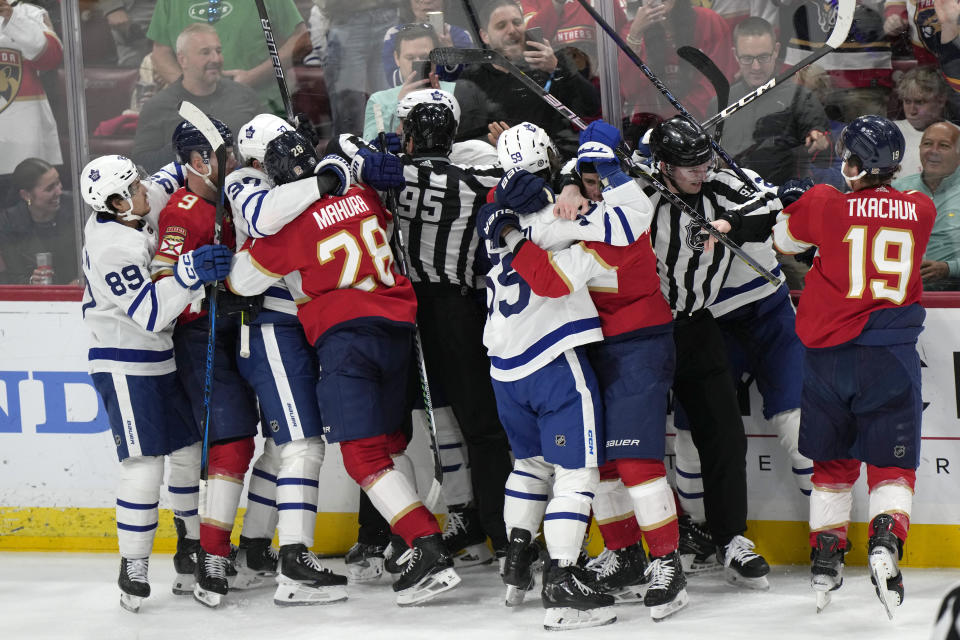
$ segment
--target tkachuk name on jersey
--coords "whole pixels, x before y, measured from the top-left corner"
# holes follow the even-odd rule
[[[369,207],[362,197],[355,195],[339,199],[312,213],[320,229],[324,229],[345,219],[370,211]]]
[[[915,203],[889,198],[871,198],[856,198],[848,201],[849,217],[875,218],[918,221]]]
[[[608,440],[605,445],[607,448],[616,447],[639,446],[641,442],[639,439],[623,439],[619,440]]]

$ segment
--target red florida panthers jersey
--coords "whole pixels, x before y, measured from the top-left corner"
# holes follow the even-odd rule
[[[159,215],[159,245],[152,266],[154,280],[172,275],[173,266],[182,254],[208,244],[213,244],[216,215],[216,204],[197,195],[184,187],[175,192]],[[233,223],[228,205],[225,210],[220,241],[232,250],[236,249]],[[206,315],[206,311],[194,312],[188,307],[180,316],[178,321],[181,325]]]
[[[798,309],[796,327],[798,336],[808,348],[821,348],[835,346],[849,341],[860,335],[872,311],[918,303],[922,293],[920,266],[936,215],[935,205],[926,195],[913,191],[901,192],[888,186],[866,189],[851,193],[842,193],[829,185],[817,185],[783,211],[773,231],[776,248],[783,253],[799,253],[814,245],[819,248],[807,277]]]
[[[293,272],[299,272],[304,298],[297,300],[299,318],[312,345],[333,326],[359,318],[381,318],[396,322],[414,324],[416,315],[416,300],[410,280],[397,273],[386,229],[391,218],[372,189],[356,186],[341,197],[327,195],[311,205],[274,235],[256,239],[235,257],[228,283],[232,290],[240,292],[265,288],[263,279],[276,279]]]

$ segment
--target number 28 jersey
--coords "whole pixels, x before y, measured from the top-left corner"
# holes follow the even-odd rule
[[[782,253],[799,253],[813,246],[819,247],[812,267],[806,276],[805,287],[798,309],[796,327],[798,336],[808,348],[822,348],[840,345],[858,337],[874,311],[919,303],[922,292],[920,268],[936,215],[935,204],[925,195],[915,191],[901,192],[889,186],[865,189],[851,193],[842,193],[828,185],[817,185],[784,210],[774,228],[775,247]]]
[[[227,283],[230,289],[241,295],[250,295],[262,292],[278,279],[292,272],[299,272],[305,297],[297,301],[299,319],[311,344],[315,344],[325,332],[337,325],[363,318],[372,318],[413,325],[416,317],[416,299],[410,281],[396,272],[393,254],[389,245],[387,227],[391,216],[382,206],[375,191],[358,185],[341,197],[327,195],[316,201],[274,235],[253,240],[249,247],[235,255]]]

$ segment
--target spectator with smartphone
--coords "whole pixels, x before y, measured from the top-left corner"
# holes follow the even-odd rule
[[[383,66],[388,85],[394,87],[402,85],[406,79],[402,74],[394,58],[395,40],[400,31],[416,26],[423,28],[429,25],[437,35],[439,47],[475,48],[473,37],[463,28],[445,22],[446,8],[446,0],[407,0],[401,7],[399,13],[400,24],[389,29],[384,36],[382,54]],[[440,68],[437,73],[442,80],[455,80],[454,72]]]

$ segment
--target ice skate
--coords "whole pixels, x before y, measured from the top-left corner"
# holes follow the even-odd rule
[[[234,562],[237,574],[233,577],[228,576],[228,582],[230,590],[245,590],[257,588],[269,583],[264,579],[276,577],[279,560],[279,554],[271,545],[271,540],[267,538],[247,538],[241,535],[240,544]]]
[[[195,600],[208,607],[215,608],[219,606],[223,597],[228,591],[228,586],[226,574],[227,566],[230,562],[228,556],[219,556],[211,554],[202,549],[198,549],[195,571],[195,577],[196,581],[193,593]]]
[[[280,573],[275,577],[278,584],[274,597],[274,603],[279,606],[297,606],[325,604],[346,600],[348,596],[346,590],[347,578],[323,567],[315,555],[303,544],[289,544],[280,548]]]
[[[454,567],[463,568],[491,563],[494,558],[486,543],[487,537],[480,525],[477,509],[463,505],[450,506],[442,535],[444,543],[454,560]]]
[[[174,517],[174,523],[177,534],[177,547],[173,560],[176,573],[172,587],[172,592],[176,595],[190,595],[193,591],[195,583],[194,575],[197,553],[200,548],[199,539],[186,538],[186,528],[182,519]]]
[[[398,579],[392,586],[397,595],[396,600],[398,605],[405,606],[419,604],[435,597],[441,593],[457,586],[461,581],[453,567],[453,560],[446,547],[440,534],[427,535],[414,540],[414,546],[403,554],[407,557],[399,559],[403,569]]]
[[[373,545],[357,542],[347,553],[344,559],[348,577],[349,583],[361,583],[379,580],[384,571],[384,557],[385,545]]]
[[[595,591],[577,577],[574,566],[556,566],[551,563],[545,564],[541,597],[545,609],[544,628],[548,630],[568,630],[606,625],[615,622],[617,618],[613,606],[615,602],[613,596]]]
[[[685,574],[690,575],[719,570],[724,566],[718,561],[716,553],[716,546],[711,535],[702,524],[693,522],[689,516],[685,515],[678,518],[679,532],[679,552]]]
[[[509,545],[504,558],[504,564],[501,574],[506,590],[505,604],[509,607],[521,605],[526,593],[534,588],[533,566],[539,556],[539,549],[536,544],[531,542],[531,532],[514,527],[511,532]]]
[[[769,583],[766,576],[769,572],[769,566],[764,558],[753,551],[754,543],[745,537],[737,535],[724,547],[717,547],[717,553],[718,559],[722,559],[727,582],[736,586],[743,586],[751,589],[762,590],[769,590]]]
[[[403,570],[403,565],[409,556],[405,553],[410,549],[401,537],[392,533],[389,543],[384,551],[384,569],[391,574],[400,574]]]
[[[893,517],[887,514],[880,514],[873,519],[872,524],[875,533],[869,538],[868,553],[868,562],[871,574],[871,581],[874,585],[878,597],[889,619],[893,620],[893,608],[901,605],[904,598],[904,591],[901,573],[897,564],[902,555],[902,543],[897,536],[893,533],[894,521]]]
[[[658,622],[684,608],[689,602],[689,597],[685,589],[686,581],[678,552],[674,551],[664,556],[652,558],[646,571],[646,575],[650,582],[642,603],[649,608],[651,617],[654,621]]]
[[[143,599],[150,596],[150,587],[147,579],[149,558],[130,559],[122,558],[121,563],[118,584],[121,590],[120,606],[128,611],[135,613],[139,611]]]
[[[831,592],[839,589],[843,582],[842,574],[844,563],[845,549],[840,546],[839,538],[835,534],[823,533],[817,534],[816,546],[811,549],[811,587],[816,592],[817,600],[817,613],[821,613],[831,600]]]
[[[617,604],[642,603],[644,590],[649,579],[645,573],[648,564],[646,555],[640,543],[636,543],[625,548],[617,550],[606,549],[585,567],[592,572],[591,580],[588,584],[593,590],[613,596]]]

